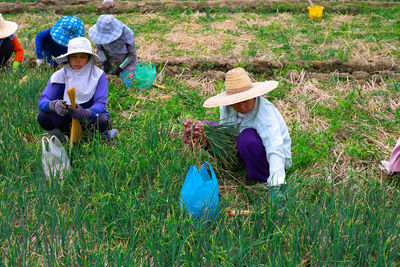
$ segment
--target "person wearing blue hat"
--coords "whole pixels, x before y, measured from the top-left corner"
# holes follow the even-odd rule
[[[67,52],[68,43],[71,39],[84,36],[84,25],[80,19],[76,17],[72,16],[64,16],[58,20],[54,26],[41,32],[37,34],[35,38],[36,52],[37,58],[36,62],[38,66],[42,65],[45,61],[53,66],[59,65],[56,61],[51,58],[53,57],[57,57]]]
[[[138,63],[138,59],[136,51],[136,48],[133,31],[123,23],[110,15],[103,14],[98,19],[95,25],[89,29],[89,36],[92,41],[96,43],[97,53],[101,59],[104,72],[108,74],[117,75],[121,75],[121,79],[125,82],[124,87],[131,87],[133,84],[133,80],[135,69]],[[115,64],[115,69],[112,71],[112,64]]]

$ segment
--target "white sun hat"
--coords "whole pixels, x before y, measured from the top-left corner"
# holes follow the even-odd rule
[[[8,37],[15,33],[18,27],[17,23],[5,20],[2,16],[1,12],[0,15],[0,39]]]
[[[95,61],[99,62],[101,61],[99,57],[94,53],[92,51],[92,47],[90,42],[87,38],[83,37],[76,37],[78,38],[71,39],[68,44],[68,48],[67,53],[60,56],[54,60],[58,63],[68,62],[68,56],[72,54],[81,53],[85,53],[90,54],[92,59]]]
[[[248,74],[243,68],[234,68],[226,73],[225,84],[225,91],[219,94],[208,99],[204,102],[203,106],[209,108],[214,107],[231,105],[237,103],[251,99],[262,95],[267,93],[271,91],[277,87],[279,83],[276,81],[270,80],[272,81],[258,82],[252,83]]]

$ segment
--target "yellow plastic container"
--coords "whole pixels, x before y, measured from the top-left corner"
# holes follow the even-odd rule
[[[310,6],[308,7],[309,13],[309,17],[312,19],[322,19],[323,11],[324,7],[322,6]]]

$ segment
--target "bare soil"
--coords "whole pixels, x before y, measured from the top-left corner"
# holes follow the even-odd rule
[[[58,13],[69,13],[73,11],[86,12],[93,12],[102,13],[105,11],[115,13],[125,13],[129,11],[153,12],[170,9],[188,9],[202,11],[217,9],[223,9],[227,11],[239,10],[269,10],[274,11],[282,9],[287,12],[292,11],[298,12],[302,9],[306,9],[308,5],[308,1],[282,0],[271,0],[267,1],[255,0],[225,0],[203,1],[178,1],[174,0],[146,1],[114,1],[114,8],[108,9],[102,5],[102,1],[80,0],[61,1],[51,0],[39,0],[33,3],[10,3],[4,2],[0,3],[0,9],[2,13],[9,13],[30,12],[41,11],[51,9]],[[342,11],[358,13],[360,5],[367,5],[364,1],[341,0],[340,2],[328,2],[322,1],[317,4],[324,6],[326,10],[335,11]],[[400,4],[397,2],[372,2],[368,1],[368,7],[381,6],[393,6]]]
[[[368,62],[362,62],[355,60],[344,62],[340,60],[312,61],[304,61],[292,62],[282,61],[278,62],[274,61],[259,59],[254,59],[246,61],[245,66],[246,70],[254,74],[263,74],[267,76],[272,76],[278,71],[283,71],[287,68],[293,70],[289,70],[287,75],[296,80],[299,75],[299,70],[303,70],[308,77],[312,77],[318,80],[325,80],[330,78],[333,74],[341,78],[349,78],[357,80],[373,80],[379,83],[384,77],[396,78],[400,78],[400,65],[384,61]],[[160,59],[152,59],[151,62],[155,64],[158,69],[163,69],[169,76],[184,75],[189,75],[194,71],[203,72],[201,76],[210,78],[212,80],[223,80],[227,71],[240,65],[243,66],[243,62],[240,62],[236,59],[231,59],[227,58],[213,61],[193,59],[191,58],[164,58]],[[26,58],[26,60],[30,66],[36,67],[36,58]],[[142,58],[138,61],[144,61],[149,62],[147,59]]]
[[[310,75],[316,78],[326,79],[331,77],[332,73],[337,73],[340,79],[348,77],[358,80],[363,80],[372,79],[379,81],[384,77],[400,78],[400,65],[385,61],[367,62],[362,62],[355,60],[344,62],[340,60],[312,61],[299,61],[294,63],[285,61],[278,62],[260,59],[246,61],[246,69],[253,73],[258,74],[262,73],[271,76],[277,71],[295,67],[295,69],[303,69]],[[176,75],[185,74],[195,70],[207,73],[218,79],[221,74],[239,65],[238,59],[222,59],[218,61],[206,61],[187,58],[171,58],[167,59],[163,58],[158,60],[151,61],[158,67],[164,68],[169,75]]]

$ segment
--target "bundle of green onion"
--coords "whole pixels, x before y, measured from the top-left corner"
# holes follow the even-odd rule
[[[196,123],[192,120],[188,120],[183,123],[184,129],[183,142],[190,146],[192,149],[197,148],[204,148],[221,163],[222,167],[228,169],[234,169],[238,164],[238,158],[239,160],[236,143],[239,134],[238,130],[233,127],[233,124],[224,123],[220,124],[204,121],[200,123]]]

